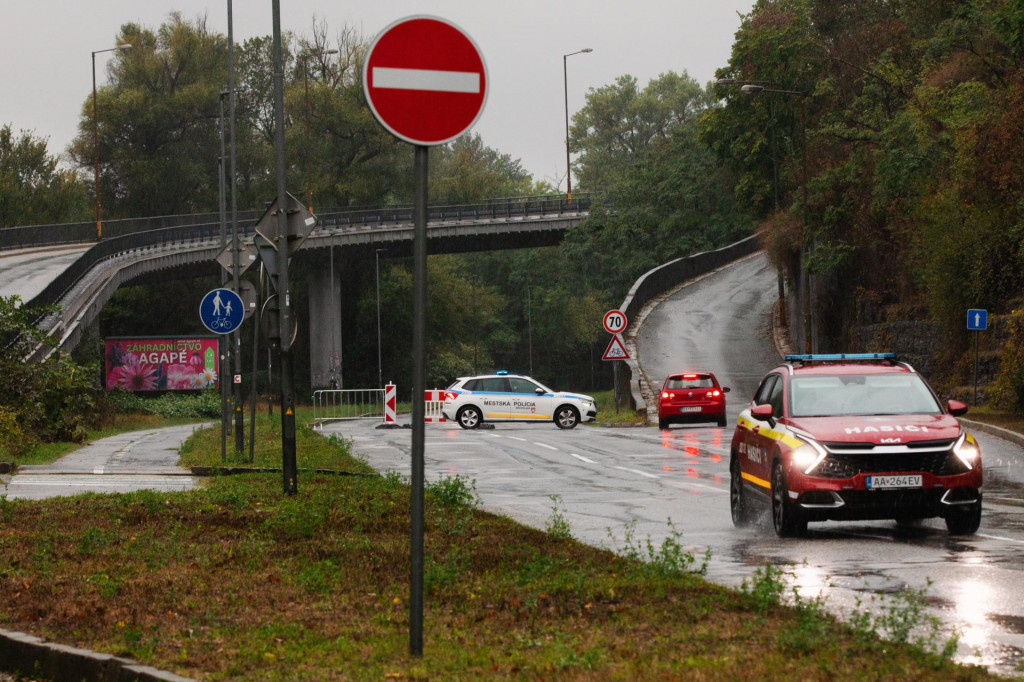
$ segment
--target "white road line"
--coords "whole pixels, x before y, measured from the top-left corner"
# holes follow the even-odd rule
[[[638,475],[654,479],[659,479],[660,476],[652,474],[642,471],[634,469],[623,467],[617,466],[613,468],[620,470],[637,474]]]
[[[699,483],[694,483],[686,481],[666,480],[665,484],[675,487],[682,488],[699,488],[723,494],[728,494],[729,490]]]
[[[533,444],[538,446],[544,448],[556,451],[559,451],[559,449],[555,447],[543,443],[535,442]]]
[[[523,438],[516,437],[510,436],[506,436],[507,438],[518,441],[523,442],[527,442],[527,439]]]
[[[596,464],[597,462],[575,453],[570,453],[571,456],[580,460],[584,462],[592,464]]]
[[[446,71],[423,69],[413,69],[382,67],[373,67],[372,72],[373,88],[465,93],[476,94],[480,92],[480,73],[471,72]]]
[[[1001,536],[990,535],[988,534],[976,533],[976,536],[1005,542],[1009,542],[1019,544],[1024,544],[1024,540],[1003,537]]]

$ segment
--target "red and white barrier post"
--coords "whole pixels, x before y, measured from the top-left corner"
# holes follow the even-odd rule
[[[396,387],[393,383],[389,383],[385,386],[384,395],[384,423],[391,424],[396,422]]]

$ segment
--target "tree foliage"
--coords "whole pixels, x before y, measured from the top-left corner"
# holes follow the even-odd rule
[[[963,347],[962,313],[971,306],[1006,313],[1019,298],[1024,276],[1021,148],[1024,144],[1020,4],[1006,0],[913,0],[829,2],[818,0],[759,0],[742,22],[728,65],[717,75],[803,93],[803,97],[744,97],[735,85],[718,86],[717,94],[727,102],[702,120],[702,136],[740,175],[736,195],[766,218],[771,212],[771,114],[774,107],[781,210],[806,221],[803,229],[775,241],[789,240],[791,254],[810,246],[804,266],[819,276],[824,289],[818,312],[834,350],[844,349],[845,331],[855,325],[883,320],[889,311],[925,309],[945,327],[951,352]],[[803,201],[803,151],[807,154],[806,205]],[[766,227],[791,225],[793,221],[773,220]]]
[[[94,366],[80,366],[60,351],[52,352],[46,360],[39,362],[26,362],[25,358],[40,344],[46,344],[45,335],[33,326],[32,320],[39,311],[26,310],[17,296],[0,298],[0,377],[0,432],[0,455],[16,456],[27,450],[37,441],[81,441],[85,436],[86,428],[96,422],[101,393],[97,383],[98,372]]]
[[[0,228],[6,227],[67,222],[82,219],[87,213],[90,205],[84,184],[74,172],[58,168],[58,159],[48,154],[46,140],[37,138],[25,131],[15,134],[8,124],[0,127]]]

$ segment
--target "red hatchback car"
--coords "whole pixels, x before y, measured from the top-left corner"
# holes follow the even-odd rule
[[[726,426],[726,407],[725,394],[731,389],[721,387],[713,373],[704,371],[671,374],[665,380],[659,399],[659,429],[667,429],[673,423],[716,422],[718,426]]]
[[[951,399],[943,405],[924,379],[911,366],[889,354],[794,355],[764,377],[751,402],[740,414],[731,444],[730,471],[730,503],[733,523],[740,527],[752,522],[755,502],[769,507],[775,532],[780,536],[803,535],[809,521],[891,519],[902,525],[926,518],[943,517],[950,534],[974,534],[980,525],[982,502],[982,460],[978,443],[955,418],[968,410],[965,403]]]

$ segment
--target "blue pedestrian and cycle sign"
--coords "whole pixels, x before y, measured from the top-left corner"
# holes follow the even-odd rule
[[[979,331],[987,329],[987,310],[983,309],[968,309],[967,314],[967,330],[977,330]]]
[[[220,288],[207,292],[200,305],[200,317],[205,327],[215,334],[228,334],[238,329],[244,318],[244,308],[242,300],[239,295],[230,289]]]

